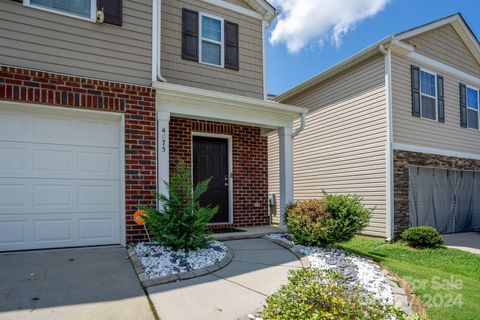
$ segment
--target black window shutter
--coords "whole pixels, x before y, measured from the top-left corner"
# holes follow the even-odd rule
[[[437,93],[438,113],[438,121],[441,122],[445,122],[444,105],[444,80],[443,76],[437,75]]]
[[[199,17],[197,12],[183,8],[182,11],[182,58],[189,60],[198,61],[198,31],[199,25],[198,21]]]
[[[461,83],[459,85],[460,106],[460,123],[461,127],[467,127],[467,117],[466,98],[466,85]]]
[[[103,11],[104,15],[104,23],[107,23],[115,25],[122,26],[122,0],[97,0],[97,10]]]
[[[225,60],[224,67],[230,69],[239,70],[239,25],[231,22],[225,21],[224,24],[225,49],[224,55]]]
[[[418,117],[420,117],[420,68],[412,65],[411,68],[411,79],[412,101],[412,115]]]

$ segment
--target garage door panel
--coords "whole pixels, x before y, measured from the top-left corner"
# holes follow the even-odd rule
[[[3,177],[6,174],[17,175],[22,173],[24,169],[28,166],[26,160],[28,157],[29,149],[25,146],[20,146],[12,144],[5,143],[0,140],[0,173]]]
[[[0,234],[2,235],[0,238],[0,247],[5,246],[23,246],[28,245],[27,238],[28,222],[24,219],[19,221],[17,217],[11,217],[11,220],[7,220],[2,217],[0,220]]]
[[[5,110],[0,110],[0,135],[1,139],[11,140],[15,140],[15,141],[27,139],[29,137],[33,136],[33,115],[26,113],[22,113],[3,109]]]
[[[63,177],[66,173],[68,176],[73,176],[74,172],[73,168],[75,159],[75,152],[68,150],[57,150],[50,148],[46,147],[44,148],[40,148],[36,150],[33,150],[33,175],[31,176],[36,176],[38,174],[48,174],[51,178],[50,174],[61,174]]]
[[[59,178],[63,179],[67,178],[82,179],[118,179],[119,171],[119,148],[114,148],[96,147],[70,146],[46,144],[24,143],[0,141],[0,177],[33,178],[46,178],[50,179]]]
[[[120,138],[118,125],[116,123],[99,120],[87,119],[89,120],[78,120],[77,124],[78,132],[78,142],[86,145],[101,146],[118,146],[120,143]]]
[[[48,219],[34,220],[34,242],[40,245],[43,243],[61,242],[63,246],[64,245],[69,242],[74,242],[74,227],[72,219],[60,219],[56,217],[52,219]]]
[[[101,150],[94,150],[90,149],[89,151],[78,151],[78,171],[77,173],[79,177],[90,178],[98,178],[103,179],[114,178],[118,176],[119,168],[118,166],[119,162],[114,160],[119,158],[119,149]]]
[[[114,180],[110,181],[106,180],[44,179],[28,179],[0,178],[0,215],[19,214],[26,214],[33,213],[37,214],[52,213],[64,213],[66,210],[79,214],[91,212],[118,212],[120,209],[120,184],[118,180]]]
[[[25,184],[5,181],[5,182],[0,181],[0,214],[3,212],[7,212],[11,210],[17,210],[28,205],[27,201],[29,185]]]
[[[6,141],[19,142],[48,143],[55,144],[67,145],[107,147],[119,147],[121,139],[120,130],[118,121],[114,121],[102,119],[97,119],[89,117],[80,117],[73,115],[58,115],[53,112],[42,112],[34,113],[19,111],[13,111],[8,109],[4,109],[0,111],[0,140]]]
[[[64,117],[55,116],[39,114],[34,117],[34,124],[33,137],[37,140],[47,142],[64,143],[66,144],[75,142],[75,125],[76,127],[75,119]]]
[[[79,219],[79,238],[81,241],[104,240],[109,240],[113,242],[118,242],[115,236],[114,228],[119,227],[119,221],[110,215],[106,214],[104,215],[97,215],[89,217]]]
[[[80,185],[78,189],[79,199],[79,208],[109,208],[118,209],[118,197],[114,197],[118,192],[118,185],[110,184],[105,184],[101,185]]]
[[[23,111],[5,108],[0,110],[0,251],[110,244],[120,244],[121,215],[120,150],[121,135],[119,118],[110,118],[102,113],[96,114],[85,114],[57,108]]]

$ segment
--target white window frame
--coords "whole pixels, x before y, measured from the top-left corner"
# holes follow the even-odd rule
[[[225,45],[224,36],[224,19],[217,16],[211,15],[203,12],[199,12],[199,62],[203,64],[221,68],[224,68],[224,51]],[[217,41],[205,38],[203,38],[202,21],[202,17],[206,17],[221,21],[221,42]],[[220,65],[218,65],[206,62],[203,61],[202,50],[202,42],[204,41],[209,42],[215,44],[220,45],[221,49],[220,56]]]
[[[465,93],[466,95],[465,100],[466,98],[465,103],[467,111],[466,113],[467,119],[467,129],[469,129],[476,130],[476,131],[480,130],[480,90],[474,86],[466,85]],[[468,106],[468,89],[471,89],[477,91],[477,109],[472,108]],[[468,110],[475,110],[473,111],[477,112],[478,124],[478,128],[472,128],[468,126]]]
[[[90,16],[89,18],[78,15],[73,14],[49,8],[47,8],[33,4],[32,5],[30,0],[23,0],[23,5],[32,8],[57,14],[58,14],[74,18],[86,21],[95,22],[96,22],[97,2],[96,0],[90,0]]]
[[[420,94],[420,118],[428,120],[438,122],[438,76],[435,72],[422,68],[420,68],[419,77],[420,86],[419,90]],[[435,96],[432,96],[428,94],[423,93],[421,84],[422,82],[421,77],[421,73],[422,71],[426,73],[428,73],[434,76],[435,80]],[[422,108],[422,98],[421,100],[422,95],[426,97],[433,98],[435,99],[435,119],[427,118],[428,117],[423,117]]]

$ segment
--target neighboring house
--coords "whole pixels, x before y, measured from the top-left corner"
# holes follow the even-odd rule
[[[291,196],[291,122],[306,110],[265,100],[264,54],[265,25],[276,16],[276,10],[263,0],[216,0],[162,1],[80,0],[62,1],[26,0],[20,1],[0,0],[0,251],[109,244],[123,244],[146,239],[145,230],[133,222],[133,214],[140,205],[156,206],[151,191],[165,192],[163,181],[168,181],[170,171],[180,159],[193,166],[193,181],[213,176],[211,187],[202,201],[221,206],[211,226],[240,226],[269,224],[267,178],[267,134],[278,130],[284,145],[282,182],[287,201]]]
[[[275,98],[275,101],[309,108],[305,129],[296,139],[294,145],[294,199],[321,198],[321,192],[358,194],[363,197],[366,205],[375,208],[373,216],[364,234],[392,238],[411,225],[432,225],[442,232],[458,232],[480,228],[480,171],[480,138],[479,123],[480,47],[477,39],[459,13],[431,23],[385,38],[335,66]],[[271,192],[278,192],[277,155],[277,138],[272,136],[269,140],[269,186]]]

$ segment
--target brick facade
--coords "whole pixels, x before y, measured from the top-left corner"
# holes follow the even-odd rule
[[[444,169],[455,169],[476,170],[480,170],[480,160],[469,159],[436,155],[423,153],[410,152],[408,151],[394,150],[394,214],[395,218],[394,225],[395,235],[397,236],[409,226],[409,165],[436,167]]]
[[[138,205],[145,205],[154,206],[155,202],[151,195],[151,191],[156,189],[155,122],[155,92],[152,88],[126,84],[31,70],[4,66],[0,66],[0,100],[5,100],[29,103],[34,103],[67,108],[74,108],[123,113],[125,118],[125,185],[126,232],[127,242],[146,240],[143,227],[136,225],[133,221],[133,214]]]
[[[192,157],[192,132],[202,132],[228,135],[232,135],[233,171],[233,225],[215,225],[214,228],[229,227],[239,227],[263,225],[269,225],[268,202],[268,170],[267,147],[267,138],[261,135],[260,128],[256,127],[237,125],[215,122],[173,117],[170,121],[170,138],[169,142],[170,154],[170,170],[182,159],[187,165],[191,165]]]

